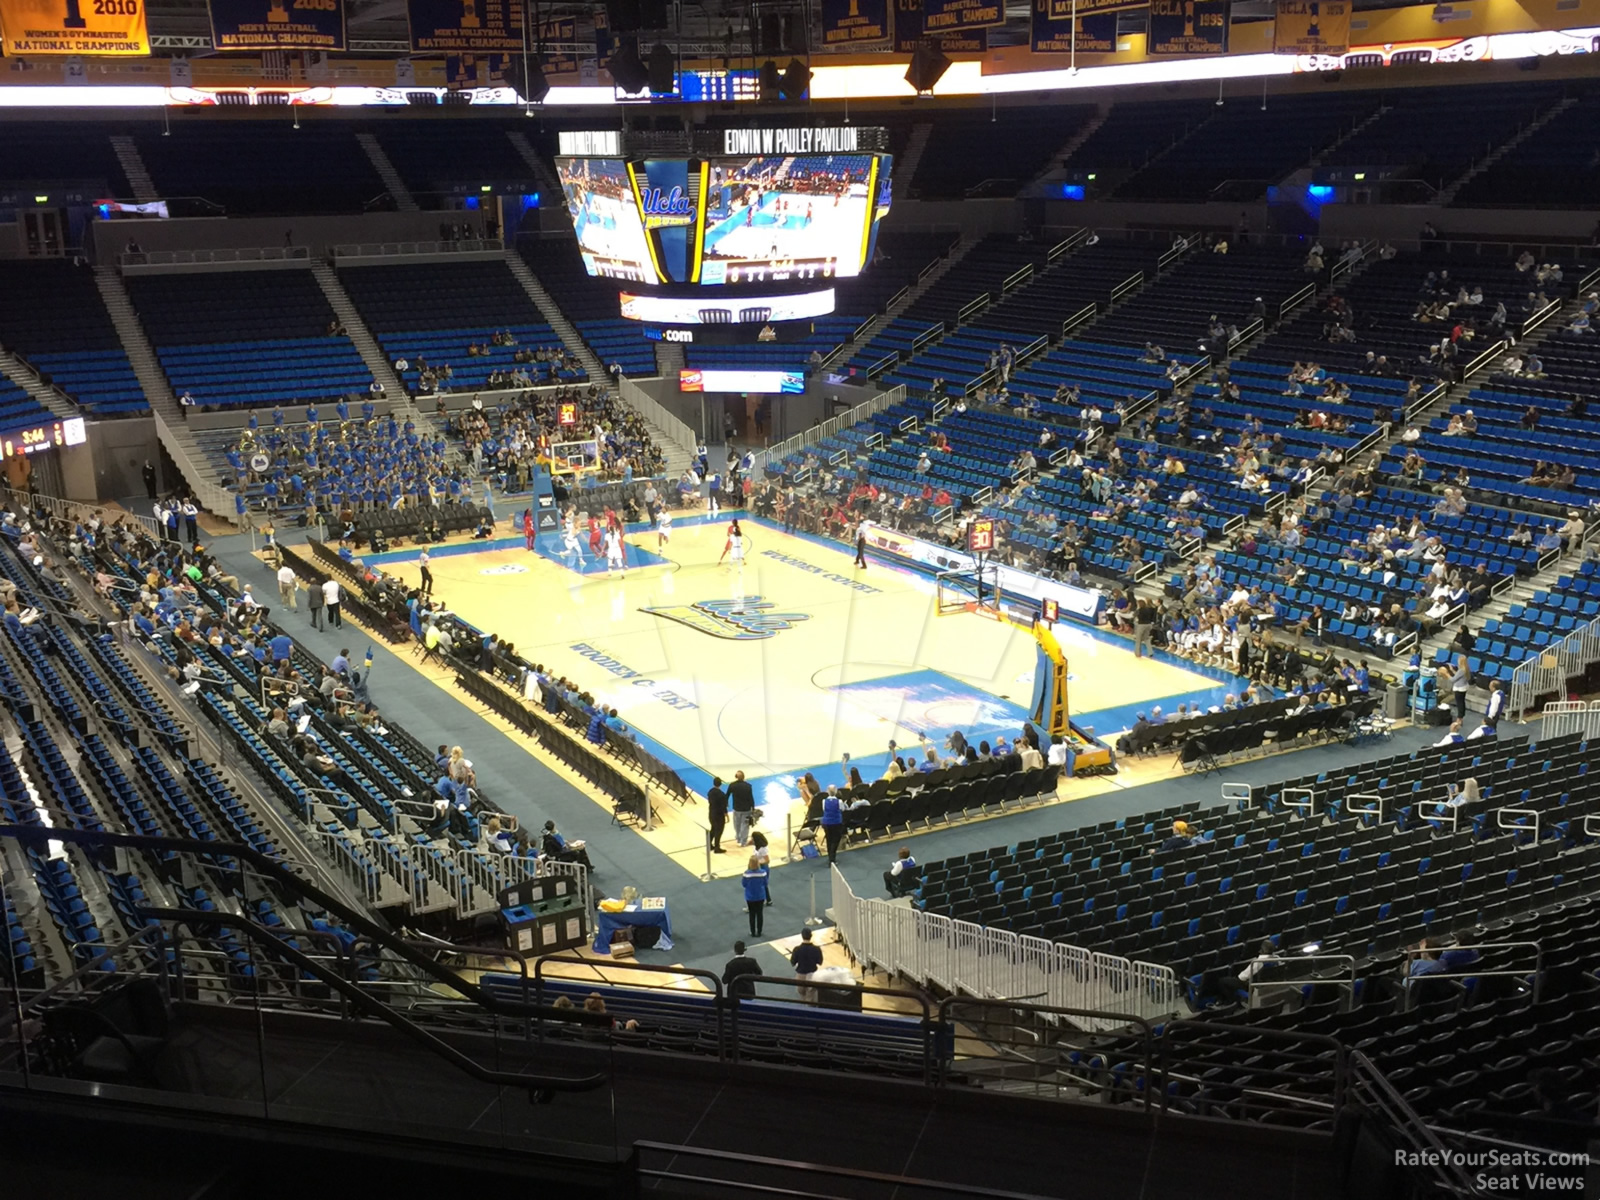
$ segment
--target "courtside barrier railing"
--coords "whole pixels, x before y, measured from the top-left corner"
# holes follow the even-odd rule
[[[1180,982],[1172,969],[924,912],[910,905],[856,896],[837,867],[832,870],[832,914],[841,940],[859,963],[918,982],[984,998],[1127,1014],[1145,1019],[1166,1018],[1179,1008]],[[1110,1029],[1118,1024],[1108,1018],[1074,1017],[1083,1028]]]
[[[1581,675],[1591,665],[1600,661],[1600,618],[1580,627],[1557,642],[1544,646],[1514,668],[1509,693],[1508,707],[1515,720],[1521,722],[1540,697],[1554,694],[1565,695],[1567,680]]]
[[[120,509],[108,509],[91,503],[71,501],[36,493],[32,494],[7,487],[0,490],[7,504],[19,513],[30,513],[42,509],[54,517],[69,522],[97,516],[108,526],[120,520],[125,525],[134,525],[141,529],[153,540],[160,541],[163,535],[153,516],[143,516]]]
[[[1591,740],[1600,737],[1600,701],[1563,701],[1550,702],[1544,705],[1541,711],[1542,720],[1541,739],[1550,739],[1578,733]]]

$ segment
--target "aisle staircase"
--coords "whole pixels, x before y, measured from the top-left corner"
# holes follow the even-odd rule
[[[131,136],[123,135],[112,135],[109,140],[132,188],[134,201],[148,203],[159,200],[160,196]]]
[[[591,381],[603,385],[608,377],[606,367],[584,340],[521,256],[512,249],[504,252],[505,262],[541,315],[560,338],[565,348],[581,362]]]
[[[356,138],[369,161],[381,179],[399,211],[406,212],[420,212],[419,206],[387,154],[371,132],[357,132]]]
[[[1565,97],[1471,167],[1467,172],[1444,188],[1436,197],[1434,202],[1440,206],[1448,206],[1459,191],[1466,183],[1492,166],[1506,154],[1526,140],[1565,110],[1577,104],[1579,99],[1573,97]]]
[[[226,520],[234,520],[233,497],[217,482],[187,425],[185,417],[156,354],[143,329],[117,267],[103,263],[93,266],[96,285],[154,417],[160,443],[182,474],[190,492],[205,509]]]
[[[545,161],[520,130],[507,130],[507,137],[521,158],[529,167],[544,194],[551,198],[550,203],[554,204],[562,194],[560,182]]]
[[[837,347],[824,358],[824,365],[848,360],[860,346],[865,345],[882,329],[905,311],[932,287],[982,239],[962,235],[929,273],[908,288],[898,301],[886,308],[884,312],[872,318],[848,340]]]
[[[908,138],[906,146],[898,160],[894,163],[892,177],[892,188],[897,193],[905,194],[914,176],[918,165],[931,137],[933,126],[929,121],[914,125]]]
[[[74,402],[55,386],[45,383],[34,369],[10,352],[0,349],[0,373],[25,390],[27,394],[58,418],[66,418],[84,415]]]

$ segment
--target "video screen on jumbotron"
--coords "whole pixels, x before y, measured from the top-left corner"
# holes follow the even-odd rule
[[[869,154],[805,156],[770,156],[712,162],[706,195],[700,284],[711,285],[852,277],[859,274],[864,264],[879,172],[888,170],[889,157]]]
[[[650,283],[660,282],[651,261],[644,224],[633,194],[625,163],[621,159],[557,158],[557,170],[565,201],[572,220],[586,269],[590,275]]]

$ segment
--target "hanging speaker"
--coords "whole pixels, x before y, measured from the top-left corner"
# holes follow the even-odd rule
[[[649,72],[639,58],[635,41],[631,38],[626,40],[612,53],[607,67],[617,87],[629,94],[643,91],[650,81]]]
[[[761,14],[755,27],[756,36],[753,52],[755,55],[781,53],[782,29],[779,14],[771,12]]]
[[[812,75],[807,65],[798,58],[792,58],[786,67],[780,82],[780,89],[783,100],[798,101],[805,97]]]
[[[530,103],[542,103],[550,91],[550,85],[538,61],[518,55],[512,57],[505,71],[505,81],[523,101]]]
[[[658,43],[652,50],[648,58],[647,76],[649,87],[653,94],[671,94],[675,89],[676,59],[673,50],[666,45]]]
[[[937,49],[925,45],[918,48],[913,55],[904,78],[919,93],[926,93],[931,91],[946,72],[951,64],[951,60]]]
[[[776,101],[782,97],[782,75],[775,61],[770,59],[763,63],[758,72],[759,100],[764,101]]]

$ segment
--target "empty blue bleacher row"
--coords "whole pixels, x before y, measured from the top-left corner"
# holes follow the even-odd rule
[[[137,413],[148,409],[148,402],[124,351],[119,348],[76,353],[50,352],[30,355],[27,359],[35,369],[76,400],[90,413],[110,415]]]
[[[314,401],[328,401],[353,393],[366,394],[373,378],[353,346],[345,338],[323,337],[276,342],[219,344],[162,348],[157,353],[176,393],[190,392],[197,403],[204,405],[235,406],[300,405]]]
[[[66,260],[0,262],[0,342],[43,374],[90,413],[128,413],[146,410],[147,404],[90,269]]]
[[[56,420],[55,416],[22,388],[0,377],[0,435],[32,428]]]

